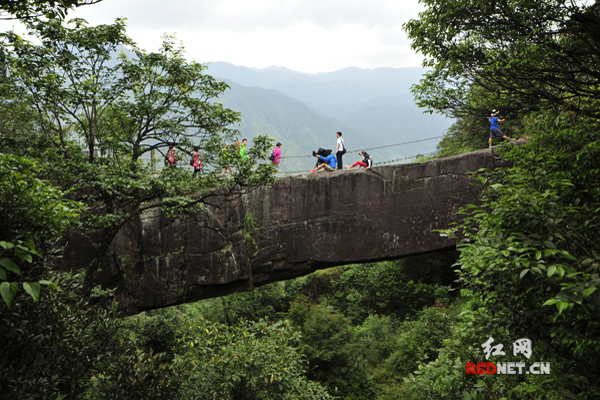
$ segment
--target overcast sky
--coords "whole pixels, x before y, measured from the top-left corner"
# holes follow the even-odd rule
[[[326,72],[353,66],[364,68],[420,66],[423,58],[413,52],[401,25],[416,16],[422,8],[416,0],[187,0],[104,0],[98,4],[82,7],[69,14],[69,18],[81,17],[93,24],[112,23],[116,17],[126,17],[128,21],[128,33],[139,46],[149,51],[157,51],[164,33],[175,33],[184,44],[189,58],[201,62],[224,61],[243,66],[262,68],[275,65],[310,73]],[[16,23],[5,21],[0,24],[6,30]]]

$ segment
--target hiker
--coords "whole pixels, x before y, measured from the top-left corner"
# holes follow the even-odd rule
[[[331,155],[333,150],[329,149],[326,149],[320,148],[316,151],[317,152],[313,151],[313,156],[319,155],[320,156],[326,157],[330,155],[330,153]],[[320,160],[317,160],[315,164],[315,168],[310,171],[312,172],[316,172],[316,168],[319,166],[320,162]]]
[[[241,143],[239,147],[239,153],[243,161],[247,160],[248,159],[247,152],[247,139],[244,138]]]
[[[223,149],[222,148],[221,153],[220,155],[222,159],[226,161],[224,168],[221,174],[222,175],[223,175],[227,172],[229,172],[229,177],[231,180],[232,176],[232,169],[229,163],[233,160],[233,156],[231,153],[232,150],[230,144],[227,143]]]
[[[346,150],[344,142],[341,136],[342,136],[342,132],[337,132],[336,134],[337,138],[337,142],[336,155],[335,153],[336,159],[337,169],[342,169],[342,157],[346,152]]]
[[[177,162],[177,158],[174,145],[170,145],[165,160],[165,164],[171,167],[175,167]]]
[[[350,166],[346,165],[347,169],[351,169],[357,166],[358,166],[360,170],[361,167],[368,169],[372,167],[372,158],[367,152],[363,150],[363,151],[359,152],[359,155],[363,157],[363,161],[358,161],[353,164]]]
[[[317,171],[321,169],[323,169],[329,172],[332,172],[336,170],[337,161],[336,159],[336,155],[332,154],[326,157],[321,156],[313,152],[313,155],[323,161],[323,163],[318,166],[315,170]]]
[[[282,144],[281,142],[277,142],[276,146],[272,151],[269,157],[269,159],[275,167],[275,174],[279,170],[279,166],[281,154],[281,148]]]
[[[487,117],[491,125],[490,129],[489,148],[492,148],[492,140],[495,138],[502,138],[510,141],[510,138],[501,132],[498,127],[498,123],[504,122],[507,118],[499,119],[498,117],[499,111],[493,109],[490,117]]]
[[[192,158],[193,162],[192,165],[194,168],[194,174],[198,173],[199,172],[201,167],[203,167],[199,153],[199,147],[197,146],[195,147],[194,148],[194,152]]]

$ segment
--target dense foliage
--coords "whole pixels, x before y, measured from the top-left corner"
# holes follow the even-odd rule
[[[202,317],[231,325],[244,324],[246,319],[255,320],[266,317],[276,321],[290,321],[292,329],[299,331],[297,346],[308,361],[306,376],[323,384],[330,394],[346,399],[393,399],[410,398],[412,391],[400,379],[416,368],[419,361],[435,359],[442,340],[450,335],[447,306],[449,285],[454,278],[450,267],[456,259],[455,251],[408,258],[398,262],[389,262],[334,268],[290,281],[271,284],[248,293],[238,293],[219,299],[211,299],[178,308],[196,319]]]
[[[231,126],[240,116],[215,100],[228,86],[205,74],[203,65],[185,60],[183,49],[169,36],[158,53],[148,53],[137,48],[126,35],[124,21],[90,28],[83,19],[64,24],[56,19],[32,20],[25,25],[39,41],[37,45],[12,32],[3,33],[0,48],[4,68],[0,86],[0,111],[4,117],[0,129],[0,293],[3,300],[0,309],[0,390],[2,397],[58,399],[95,398],[184,398],[183,383],[191,381],[186,369],[174,361],[176,342],[163,321],[155,324],[167,332],[161,336],[155,329],[132,327],[114,313],[114,292],[119,286],[104,291],[91,285],[101,259],[111,255],[107,250],[123,224],[154,207],[162,207],[174,214],[201,209],[216,188],[226,195],[236,195],[273,179],[272,167],[263,162],[271,139],[256,137],[245,161],[225,142],[234,140],[240,133]],[[83,272],[72,275],[50,270],[60,252],[60,240],[66,229],[75,227],[97,232],[101,241],[90,265],[81,265]],[[144,154],[172,147],[177,150],[179,165],[164,169],[141,159]],[[194,147],[198,147],[204,168],[199,174],[181,167],[181,161],[190,157]],[[113,257],[118,280],[128,271]],[[234,169],[230,180],[220,174],[224,164]],[[319,388],[309,382],[302,386],[318,392]],[[123,44],[131,48],[126,55]]]
[[[414,90],[421,105],[460,117],[441,145],[441,155],[457,154],[486,144],[489,109],[500,107],[511,122],[506,131],[530,138],[527,144],[496,149],[495,154],[513,161],[508,169],[474,172],[474,181],[484,186],[480,203],[463,208],[461,223],[440,233],[457,237],[460,256],[452,251],[372,264],[340,267],[242,293],[120,319],[115,315],[114,288],[98,288],[91,285],[99,264],[122,224],[158,205],[175,214],[202,208],[207,195],[216,188],[234,196],[272,179],[272,168],[262,163],[270,140],[255,138],[246,163],[226,144],[240,133],[231,127],[240,117],[215,100],[228,86],[204,74],[204,66],[185,60],[183,49],[167,36],[159,53],[147,53],[137,48],[126,35],[124,21],[92,28],[79,19],[68,25],[53,19],[28,23],[29,30],[41,41],[37,45],[10,31],[2,35],[1,55],[6,69],[0,82],[0,359],[0,394],[17,399],[437,399],[595,399],[600,397],[600,375],[593,364],[600,356],[600,140],[598,118],[598,19],[596,3],[553,1],[456,2],[425,0],[426,11],[406,25],[415,47],[426,55],[432,71]],[[82,272],[54,272],[50,267],[60,252],[58,241],[67,228],[95,230],[102,240],[91,265],[82,265]],[[467,375],[466,362],[522,362],[524,357],[509,350],[519,338],[532,339],[532,352],[526,361],[550,363],[550,374]],[[184,160],[198,145],[206,169],[195,175],[181,167],[159,168],[142,160],[144,155],[173,146]],[[504,345],[505,354],[484,353],[488,340]],[[220,173],[226,165],[234,168],[231,181]],[[127,272],[114,257],[117,276]],[[246,216],[246,231],[254,229],[251,216]],[[29,1],[22,6],[41,5],[46,2]]]
[[[44,167],[46,179],[70,193],[69,197],[86,204],[81,221],[83,228],[99,232],[99,247],[86,271],[86,292],[90,291],[92,281],[112,242],[124,224],[153,208],[162,207],[174,213],[202,210],[211,190],[225,187],[224,195],[237,195],[250,188],[272,180],[272,172],[268,163],[259,163],[270,147],[270,140],[259,136],[253,141],[248,160],[243,160],[226,146],[240,133],[231,126],[239,120],[239,115],[214,100],[229,86],[204,73],[205,65],[185,60],[183,48],[171,37],[166,37],[158,53],[148,53],[136,47],[126,33],[124,20],[117,20],[114,24],[92,27],[82,20],[69,21],[48,20],[28,23],[27,28],[42,44],[30,42],[14,32],[3,33],[0,51],[6,64],[7,77],[0,83],[2,92],[6,94],[4,105],[6,115],[15,110],[26,117],[27,125],[0,133],[0,145],[13,153],[37,159]],[[164,168],[157,173],[156,163],[143,162],[143,156],[155,152],[165,155],[172,145],[176,151],[174,164],[185,162],[191,157],[194,147],[198,147],[204,167],[203,173],[194,175],[180,168]],[[232,166],[235,170],[230,182],[219,174],[224,166]],[[124,276],[125,270],[115,261],[118,280]],[[125,44],[131,48],[127,53],[124,49]]]
[[[35,19],[39,17],[56,18],[64,18],[69,10],[76,7],[98,3],[103,0],[17,0],[0,0],[0,18],[5,19]]]
[[[54,245],[66,228],[72,225],[81,210],[81,204],[66,199],[63,192],[37,177],[43,172],[35,161],[13,155],[0,153],[0,206],[2,210],[0,218],[0,294],[8,308],[18,294],[20,285],[36,302],[40,294],[41,289],[40,285],[52,285],[52,283],[44,279],[45,264],[53,254]]]
[[[475,177],[484,188],[481,204],[465,207],[463,223],[443,233],[459,238],[461,295],[451,308],[452,329],[436,360],[421,364],[416,372],[405,379],[420,398],[439,399],[563,399],[568,398],[593,399],[598,397],[600,380],[592,365],[600,349],[598,279],[600,237],[597,233],[599,224],[600,180],[598,121],[598,33],[599,19],[597,2],[570,2],[560,1],[454,2],[426,0],[426,11],[405,25],[415,48],[427,56],[431,72],[413,90],[420,104],[428,109],[460,117],[440,146],[442,155],[449,155],[485,146],[488,125],[485,119],[492,109],[502,109],[502,118],[510,116],[503,132],[528,138],[529,142],[520,147],[509,146],[493,152],[513,162],[513,167],[495,171],[482,171]],[[466,362],[484,362],[483,345],[490,338],[505,345],[506,355],[491,355],[490,362],[525,361],[509,351],[510,344],[521,338],[531,338],[534,349],[529,361],[549,362],[552,368],[550,375],[466,375]]]
[[[332,399],[325,389],[317,383],[309,380],[303,375],[306,367],[302,354],[298,347],[300,337],[299,333],[291,328],[288,322],[269,323],[265,320],[250,322],[243,321],[235,326],[229,326],[202,320],[189,320],[187,328],[179,340],[189,348],[178,361],[190,372],[184,388],[184,398],[197,399]]]
[[[600,377],[592,366],[600,350],[600,336],[597,329],[599,323],[598,270],[600,266],[600,237],[597,233],[600,221],[599,139],[597,122],[567,114],[558,119],[539,113],[528,127],[536,133],[528,144],[515,148],[503,155],[514,161],[514,166],[479,178],[486,186],[481,205],[468,207],[463,212],[466,217],[461,225],[445,233],[462,236],[461,255],[462,313],[456,322],[450,339],[446,340],[437,361],[420,366],[417,374],[406,379],[414,384],[423,398],[473,399],[486,398],[542,398],[555,399],[574,398],[589,399],[598,398]],[[551,375],[498,375],[477,377],[465,375],[465,361],[483,361],[481,345],[490,337],[505,345],[523,337],[533,340],[532,361],[550,362]],[[508,352],[506,357],[490,357],[491,361],[524,361]]]

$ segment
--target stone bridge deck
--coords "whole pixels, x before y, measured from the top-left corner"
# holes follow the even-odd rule
[[[458,156],[418,163],[375,167],[370,170],[341,170],[331,173],[304,174],[285,177],[269,187],[265,186],[220,206],[209,207],[207,212],[194,218],[170,219],[160,213],[145,216],[124,227],[112,249],[121,259],[126,271],[125,283],[118,291],[119,307],[127,314],[223,295],[237,291],[250,290],[259,285],[304,275],[316,270],[339,265],[385,260],[452,247],[456,243],[434,232],[456,221],[459,207],[478,201],[481,189],[470,180],[467,172],[485,168],[492,169],[506,165],[506,161],[496,158],[488,149]],[[83,265],[92,256],[94,245],[88,237],[73,237],[65,255],[66,265]],[[100,280],[106,282],[115,274],[111,259],[107,256]]]

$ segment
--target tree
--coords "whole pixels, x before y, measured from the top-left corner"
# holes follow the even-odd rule
[[[159,53],[147,53],[137,48],[125,33],[125,20],[118,19],[113,25],[88,26],[84,20],[76,19],[65,25],[56,20],[26,24],[31,32],[38,37],[42,45],[36,45],[11,32],[4,33],[1,54],[7,65],[7,78],[2,82],[3,88],[24,103],[35,116],[43,139],[51,144],[33,155],[42,159],[48,165],[46,177],[71,192],[73,198],[84,202],[87,208],[83,216],[83,227],[99,231],[100,242],[87,274],[86,291],[90,291],[93,278],[115,237],[124,224],[152,208],[163,207],[177,213],[203,210],[217,188],[225,188],[218,195],[233,196],[273,179],[271,166],[258,162],[265,157],[271,141],[264,137],[257,137],[248,153],[249,160],[243,161],[234,153],[232,157],[223,157],[224,142],[232,141],[239,132],[230,126],[239,120],[239,115],[214,100],[229,86],[204,73],[205,65],[186,61],[182,47],[177,45],[173,37],[166,37]],[[140,158],[151,151],[164,152],[171,144],[177,148],[180,161],[191,154],[193,145],[200,146],[206,173],[194,176],[180,168],[164,168],[158,174]],[[228,181],[218,173],[226,164],[235,168],[233,180]],[[85,158],[71,137],[82,138],[88,150]],[[118,280],[123,277],[122,267],[115,261]],[[130,46],[128,53],[123,46]]]
[[[94,4],[98,3],[103,0],[21,0],[17,1],[11,0],[0,0],[0,19],[30,19],[43,16],[47,18],[64,18],[69,10],[79,6]]]
[[[597,233],[600,226],[600,163],[598,125],[597,120],[566,114],[554,116],[539,112],[525,127],[538,133],[530,142],[502,155],[514,161],[514,166],[477,177],[485,186],[480,205],[472,205],[461,211],[466,216],[457,227],[446,232],[460,238],[460,281],[468,293],[463,296],[471,304],[462,311],[465,321],[455,326],[452,339],[445,343],[437,361],[420,367],[420,376],[408,378],[431,395],[438,390],[437,398],[457,398],[452,394],[465,390],[462,398],[469,399],[472,392],[486,393],[490,396],[505,396],[513,391],[519,398],[572,398],[593,399],[598,397],[600,377],[591,364],[600,353],[599,317],[600,297],[598,293],[600,261],[600,238]],[[532,359],[551,362],[553,374],[549,377],[506,378],[496,384],[482,379],[476,380],[464,378],[464,362],[479,357],[481,339],[490,336],[508,341],[521,337],[530,338],[535,344]],[[451,374],[452,382],[442,380]]]
[[[199,319],[188,321],[186,330],[180,341],[186,350],[178,361],[188,371],[189,380],[184,388],[186,399],[230,399],[243,400],[266,399],[333,399],[320,384],[307,380],[304,374],[306,366],[304,358],[297,348],[300,336],[292,329],[287,321],[272,323],[265,320],[254,322],[242,322],[234,326],[228,326]]]
[[[45,277],[52,280],[60,290],[46,290],[41,293],[36,303],[28,296],[19,296],[11,309],[0,309],[0,370],[2,374],[1,388],[3,397],[17,399],[151,399],[176,398],[182,380],[171,362],[172,356],[151,351],[144,352],[138,348],[126,320],[118,318],[115,308],[91,305],[79,295],[83,281],[84,274],[73,275],[69,273],[47,271]]]
[[[33,161],[13,155],[0,153],[0,211],[0,291],[0,295],[9,308],[18,294],[19,284],[36,302],[40,294],[40,283],[53,286],[51,282],[44,280],[49,258],[55,250],[55,244],[65,229],[73,225],[81,210],[81,204],[65,199],[64,192],[37,178],[41,171],[39,165]]]
[[[491,108],[503,107],[504,112],[531,111],[555,107],[564,107],[594,118],[598,118],[596,103],[600,97],[600,9],[597,3],[541,0],[537,1],[516,0],[483,2],[472,0],[457,2],[442,0],[425,0],[426,10],[419,15],[419,19],[409,21],[404,27],[413,42],[411,47],[427,56],[424,65],[432,68],[414,89],[419,106],[457,116],[480,109],[469,103],[468,96],[472,87],[476,86],[485,90],[500,103]]]
[[[302,348],[308,359],[310,367],[308,377],[321,382],[337,395],[346,400],[371,399],[375,397],[376,391],[374,379],[366,367],[366,361],[362,356],[357,340],[357,331],[343,314],[335,312],[332,307],[325,304],[312,304],[305,301],[292,303],[288,315],[294,326],[300,330],[302,339]]]

